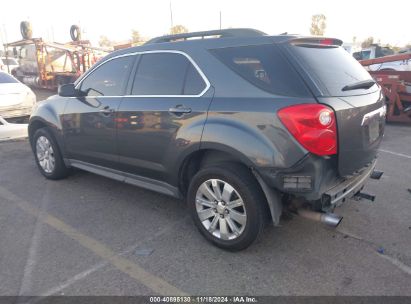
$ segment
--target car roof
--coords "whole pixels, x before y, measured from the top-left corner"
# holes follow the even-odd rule
[[[174,35],[169,35],[153,38],[143,45],[115,51],[106,56],[107,59],[118,56],[133,53],[155,50],[172,50],[189,51],[195,49],[207,49],[231,47],[246,45],[250,45],[276,43],[281,43],[286,42],[292,39],[300,38],[304,38],[304,36],[284,34],[271,36],[257,30],[251,29],[230,29],[226,30],[217,30],[202,32],[187,33]],[[219,33],[229,33],[227,34],[219,35]]]

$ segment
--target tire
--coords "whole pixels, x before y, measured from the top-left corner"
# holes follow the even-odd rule
[[[22,21],[20,24],[20,31],[23,38],[24,39],[31,39],[32,37],[32,28],[30,22],[26,21]]]
[[[264,227],[266,216],[266,202],[265,197],[258,183],[248,170],[240,165],[229,163],[218,164],[203,168],[192,178],[187,195],[187,201],[190,212],[196,226],[204,237],[213,244],[223,249],[233,251],[243,250],[252,244],[260,235]],[[214,196],[209,194],[203,195],[207,192],[206,185],[209,190],[218,189],[224,195],[217,195],[221,198],[218,203],[212,202],[214,199],[217,192],[213,191]],[[241,201],[243,206],[237,206]],[[204,217],[200,221],[200,214]]]
[[[76,25],[72,25],[70,29],[70,35],[73,41],[77,41],[81,40],[81,34],[80,27]]]
[[[37,165],[42,175],[48,179],[55,180],[61,179],[67,177],[70,171],[65,165],[59,148],[54,138],[50,132],[47,128],[39,128],[35,133],[33,137],[32,144],[32,148]],[[45,151],[47,151],[47,156],[45,152]]]

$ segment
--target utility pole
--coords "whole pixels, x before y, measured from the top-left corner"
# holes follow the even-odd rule
[[[5,56],[7,64],[7,68],[9,74],[10,73],[10,69],[8,61],[8,47],[6,46],[8,42],[7,33],[6,27],[4,23],[3,25],[4,35],[5,42],[4,40],[5,44],[4,45],[5,52]]]
[[[7,33],[6,26],[7,25],[3,24],[4,39],[4,43],[7,44],[8,42]]]
[[[221,31],[222,25],[222,14],[220,9],[219,16],[219,27]]]
[[[173,20],[172,5],[170,0],[170,14],[171,28],[173,28]]]

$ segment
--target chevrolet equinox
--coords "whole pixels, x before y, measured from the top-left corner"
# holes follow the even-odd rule
[[[337,39],[288,35],[270,36],[254,29],[230,29],[157,37],[141,46],[115,51],[97,63],[73,84],[60,85],[59,94],[37,104],[29,122],[29,138],[39,170],[48,180],[65,178],[74,167],[178,198],[185,198],[195,224],[203,236],[217,246],[230,250],[243,250],[258,237],[266,223],[279,224],[281,214],[296,204],[301,207],[294,209],[337,225],[341,218],[333,213],[334,208],[350,197],[358,195],[374,170],[378,148],[383,136],[385,121],[385,103],[380,88],[365,69],[341,47],[342,41]]]

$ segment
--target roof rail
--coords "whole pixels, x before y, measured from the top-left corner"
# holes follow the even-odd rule
[[[230,29],[216,30],[196,32],[186,33],[171,35],[167,35],[154,38],[145,43],[146,44],[160,43],[177,41],[182,40],[187,40],[191,38],[199,38],[203,39],[207,37],[218,36],[218,38],[235,37],[246,37],[263,36],[267,34],[263,32],[258,30],[247,28],[237,28],[235,29]]]

